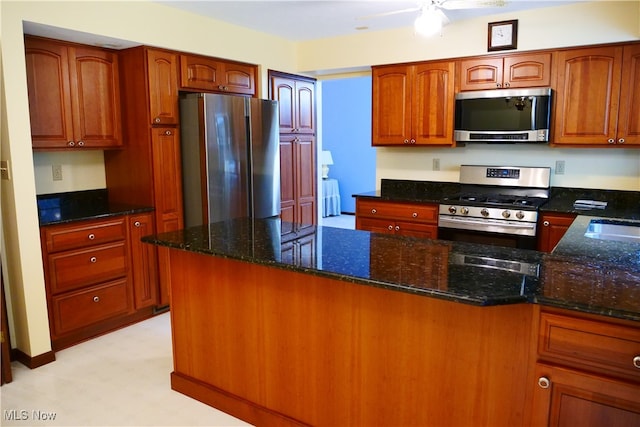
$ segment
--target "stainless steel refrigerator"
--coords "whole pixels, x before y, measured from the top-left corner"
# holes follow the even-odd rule
[[[265,218],[280,215],[280,163],[277,101],[218,94],[181,94],[180,103],[181,151],[182,159],[184,214],[185,227],[212,223],[240,217]]]

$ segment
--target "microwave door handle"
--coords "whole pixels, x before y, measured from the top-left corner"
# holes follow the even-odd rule
[[[536,115],[537,99],[539,99],[535,96],[532,96],[531,109],[531,123],[532,129],[530,130],[537,130],[536,123]]]

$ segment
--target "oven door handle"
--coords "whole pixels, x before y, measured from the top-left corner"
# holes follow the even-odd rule
[[[488,224],[508,228],[516,229],[535,230],[535,224],[533,223],[524,224],[516,223],[511,223],[506,221],[502,221],[490,222],[486,220],[474,220],[466,218],[439,218],[439,226],[447,225],[445,224],[449,223],[450,225],[463,224],[470,224],[477,225]]]

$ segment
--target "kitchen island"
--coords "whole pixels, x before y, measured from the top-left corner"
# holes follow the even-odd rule
[[[574,302],[571,289],[545,294],[545,255],[538,252],[377,234],[362,231],[310,226],[300,228],[276,219],[258,220],[241,219],[147,237],[143,240],[170,248],[172,330],[174,357],[172,388],[256,425],[523,425],[533,409],[528,404],[534,380],[540,304],[570,308],[586,316],[608,318],[638,336],[640,274],[636,264],[614,266],[626,273],[625,292],[615,300],[599,299],[596,293],[585,300],[580,288]],[[555,281],[554,288],[566,287],[566,281]],[[535,395],[538,409],[546,403]],[[621,390],[629,395],[626,382]]]

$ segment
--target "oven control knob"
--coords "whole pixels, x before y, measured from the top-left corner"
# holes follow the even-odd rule
[[[505,218],[509,218],[511,216],[511,212],[508,210],[506,210],[502,212],[502,216]]]
[[[525,215],[524,214],[522,211],[518,211],[516,214],[516,217],[521,220],[522,219],[523,219]]]
[[[451,214],[455,214],[457,210],[455,206],[450,206],[448,210]]]
[[[466,215],[469,213],[469,209],[466,207],[462,207],[460,210],[461,214]]]
[[[480,212],[483,217],[488,217],[489,215],[489,211],[485,208],[483,208]]]

